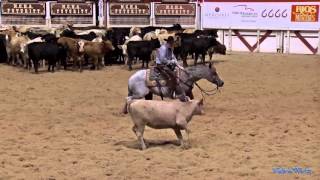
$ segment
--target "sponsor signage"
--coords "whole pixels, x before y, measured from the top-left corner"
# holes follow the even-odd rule
[[[110,3],[110,15],[116,15],[137,16],[143,16],[150,15],[150,4],[148,3]]]
[[[227,29],[231,28],[238,29],[255,29],[278,30],[320,30],[319,13],[319,4],[315,2],[249,2],[251,3],[243,2],[205,2],[203,8],[202,14],[203,20],[203,28],[212,28]]]
[[[18,3],[2,2],[1,5],[1,10],[2,14],[7,15],[17,15],[24,16],[28,15],[37,16],[41,16],[45,15],[45,3]]]
[[[92,3],[58,3],[52,2],[51,5],[51,15],[66,16],[74,15],[77,16],[89,16],[93,14],[92,9]]]
[[[195,16],[196,12],[196,9],[195,4],[155,4],[155,15],[168,16]]]
[[[319,5],[292,5],[292,9],[291,20],[293,22],[318,22],[319,20]]]

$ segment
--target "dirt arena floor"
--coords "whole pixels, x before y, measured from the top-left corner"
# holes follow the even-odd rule
[[[285,55],[234,53],[236,54],[215,57],[219,62],[216,67],[225,84],[220,94],[205,98],[205,116],[195,116],[189,125],[192,132],[190,136],[192,148],[185,150],[176,145],[176,138],[173,130],[160,130],[146,129],[145,136],[151,147],[145,151],[140,151],[135,134],[131,131],[132,123],[129,116],[119,113],[127,93],[127,79],[134,71],[130,72],[123,66],[111,66],[99,71],[91,71],[87,70],[82,73],[69,71],[50,73],[44,72],[36,75],[14,67],[0,65],[0,180],[17,179],[99,179],[118,179],[122,180],[139,179],[198,179],[227,179],[256,179],[320,179],[320,56]],[[272,169],[276,167],[299,167],[312,169],[312,174],[273,174]],[[200,85],[206,89],[212,89],[213,85],[201,80]],[[199,90],[195,89],[196,98],[201,98]]]

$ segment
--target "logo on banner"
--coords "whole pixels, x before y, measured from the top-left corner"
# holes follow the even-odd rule
[[[292,5],[291,20],[293,22],[318,22],[319,17],[319,5]]]
[[[243,18],[254,18],[258,17],[258,13],[256,12],[255,11],[253,8],[248,7],[248,5],[237,5],[232,7],[237,8],[237,10],[233,11],[232,12],[233,15],[238,15],[242,17]]]
[[[205,16],[212,18],[221,18],[228,17],[229,15],[229,13],[225,12],[224,13],[220,7],[216,7],[211,10],[210,8],[210,11],[206,13],[205,12]]]

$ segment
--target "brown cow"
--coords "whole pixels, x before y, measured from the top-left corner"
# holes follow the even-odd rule
[[[177,136],[181,146],[184,147],[183,137],[180,130],[185,130],[188,138],[189,130],[187,126],[190,121],[194,115],[199,115],[203,114],[203,100],[191,100],[187,102],[182,102],[177,100],[168,102],[169,101],[161,101],[139,100],[129,100],[127,104],[128,104],[128,111],[131,117],[134,124],[132,129],[136,135],[143,151],[146,147],[143,137],[144,130],[146,125],[150,127],[155,129],[159,129],[172,128]]]
[[[102,59],[105,55],[107,53],[114,50],[114,46],[112,45],[111,41],[95,42],[80,40],[78,44],[79,44],[79,52],[87,54],[88,56],[92,58],[96,69],[100,69],[99,68],[100,63],[101,65]]]
[[[20,36],[17,34],[9,37],[10,40],[8,44],[7,50],[10,57],[9,58],[9,64],[15,65],[17,63],[18,59],[20,61],[18,62],[21,66],[23,63],[24,62],[26,62],[26,58],[27,58],[24,53],[21,52],[22,46],[20,45],[25,44],[30,40],[28,37],[24,36]],[[23,58],[21,59],[19,59],[19,57]],[[10,61],[11,58],[11,63]]]
[[[83,62],[82,53],[79,52],[79,47],[78,42],[80,41],[79,39],[75,39],[66,37],[60,37],[57,42],[65,48],[67,49],[67,54],[69,59],[72,59],[73,63],[73,69],[75,69],[76,64],[79,63],[80,69],[80,73],[82,70],[82,66]]]

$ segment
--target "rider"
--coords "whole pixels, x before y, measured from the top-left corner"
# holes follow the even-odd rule
[[[156,57],[156,66],[158,70],[172,80],[173,84],[174,92],[175,90],[176,94],[181,94],[182,96],[178,98],[182,101],[187,101],[186,97],[184,92],[179,84],[176,74],[174,71],[177,65],[180,69],[184,69],[178,63],[176,57],[175,57],[173,52],[174,44],[174,38],[170,35],[165,41],[167,42],[164,44],[158,49]]]

